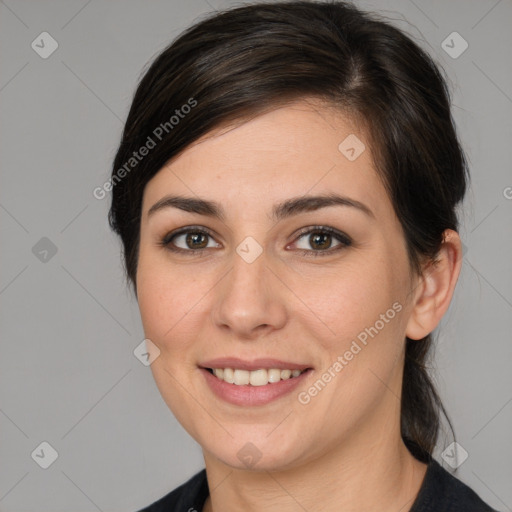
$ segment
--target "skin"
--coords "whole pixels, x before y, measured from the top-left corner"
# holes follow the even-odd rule
[[[163,398],[183,426],[202,447],[211,492],[203,510],[332,511],[409,510],[419,490],[427,468],[409,453],[400,437],[400,398],[406,336],[418,340],[435,328],[448,308],[460,270],[461,244],[457,233],[447,230],[437,265],[426,267],[423,278],[411,272],[402,228],[371,159],[370,143],[363,131],[345,115],[317,101],[304,99],[266,113],[244,123],[210,132],[163,167],[145,187],[142,210],[137,292],[145,334],[161,352],[150,367]],[[247,407],[228,404],[213,395],[198,367],[199,362],[225,355],[248,360],[265,357],[306,364],[314,369],[299,389],[266,405]],[[397,302],[403,307],[306,406],[298,401],[297,393],[308,389],[348,349],[359,333],[371,326]],[[335,192],[368,205],[373,216],[349,206],[336,206],[300,213],[275,223],[270,216],[273,205],[296,196],[326,194]],[[150,207],[170,193],[217,201],[226,209],[223,221],[170,207],[148,215]],[[166,235],[184,226],[202,226],[214,234],[204,240],[203,254],[174,253],[160,243]],[[299,235],[299,230],[317,225],[332,227],[351,237],[352,244],[333,251],[341,243],[335,238],[327,239],[327,249],[319,248],[310,235]],[[337,148],[349,134],[355,134],[367,147],[355,161],[349,161]],[[235,250],[248,235],[254,238],[264,251],[253,263],[247,263]],[[255,466],[248,467],[236,455],[250,441],[261,455]],[[173,242],[185,252],[190,246],[183,235]],[[324,256],[308,257],[300,251],[323,252]]]

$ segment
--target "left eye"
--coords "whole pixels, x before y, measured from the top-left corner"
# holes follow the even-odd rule
[[[342,233],[327,227],[316,227],[301,234],[298,239],[304,239],[305,245],[308,245],[314,249],[312,250],[305,247],[297,247],[306,254],[309,253],[314,256],[320,255],[320,253],[330,253],[341,249],[352,244],[349,237]],[[339,243],[333,247],[333,239]],[[294,245],[299,246],[295,242]]]

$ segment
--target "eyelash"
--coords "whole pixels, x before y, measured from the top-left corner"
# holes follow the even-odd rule
[[[331,254],[339,251],[351,245],[352,241],[348,236],[341,232],[330,227],[318,225],[306,228],[298,234],[297,239],[314,233],[319,234],[327,234],[332,236],[341,243],[334,248],[330,248],[326,250],[311,250],[299,249],[298,251],[303,255],[309,257],[317,257]],[[193,226],[188,226],[168,234],[158,243],[168,250],[177,253],[186,253],[192,255],[197,255],[203,253],[201,256],[205,256],[205,249],[185,249],[172,247],[171,243],[173,239],[180,235],[189,233],[202,234],[214,238],[211,232],[204,228]]]

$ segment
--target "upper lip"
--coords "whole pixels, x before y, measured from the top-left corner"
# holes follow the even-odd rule
[[[304,370],[312,367],[306,364],[295,363],[269,358],[260,358],[249,361],[231,357],[222,357],[205,361],[199,364],[200,367],[213,369],[218,368],[224,369],[225,368],[241,369],[251,371],[261,369],[277,369]]]

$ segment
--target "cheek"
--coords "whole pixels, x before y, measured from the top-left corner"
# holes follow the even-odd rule
[[[405,281],[400,268],[392,258],[378,260],[364,261],[359,260],[332,274],[310,299],[318,316],[329,329],[323,328],[324,334],[319,339],[328,354],[328,359],[325,364],[332,365],[342,357],[344,379],[349,378],[355,385],[354,378],[363,387],[362,375],[367,376],[369,368],[386,379],[393,371],[403,348],[404,326],[404,317],[403,288]]]
[[[139,308],[146,337],[152,339],[163,351],[170,348],[169,340],[173,339],[177,333],[193,316],[193,309],[198,300],[198,289],[194,279],[182,271],[178,273],[168,263],[162,262],[162,258],[157,255],[148,254],[141,250],[137,275],[137,291]]]
[[[194,334],[194,324],[200,325],[196,318],[199,310],[194,308],[199,299],[200,290],[194,284],[194,279],[182,271],[178,273],[167,263],[162,263],[158,256],[141,253],[137,275],[138,303],[145,335],[160,349],[160,354],[150,366],[155,382],[163,399],[183,426],[194,436],[196,432],[194,418],[201,418],[204,411],[196,407],[195,402],[190,400],[189,394],[184,392],[183,383],[191,382],[197,369],[192,359]]]
[[[303,390],[302,400],[310,400],[312,417],[322,417],[326,414],[331,415],[333,436],[343,424],[347,429],[355,421],[377,408],[391,388],[395,387],[394,381],[400,373],[400,359],[403,349],[403,304],[399,299],[394,272],[385,265],[375,264],[348,267],[338,274],[337,278],[326,279],[323,293],[319,287],[318,296],[310,296],[316,307],[315,311],[330,329],[321,329],[325,334],[316,337],[317,343],[322,344],[324,351],[323,365],[311,387]],[[347,417],[347,410],[351,410],[351,415]]]
[[[397,293],[395,287],[395,278],[392,271],[383,264],[375,261],[365,262],[359,260],[348,265],[325,277],[322,284],[310,298],[311,304],[315,304],[315,310],[336,335],[344,337],[353,336],[379,319],[379,315],[386,312],[397,299]]]
[[[160,350],[159,363],[169,370],[183,377],[196,370],[196,361],[205,337],[202,333],[211,321],[212,299],[221,271],[206,267],[200,272],[191,265],[171,263],[164,253],[150,250],[142,250],[137,275],[138,304],[145,334]]]

